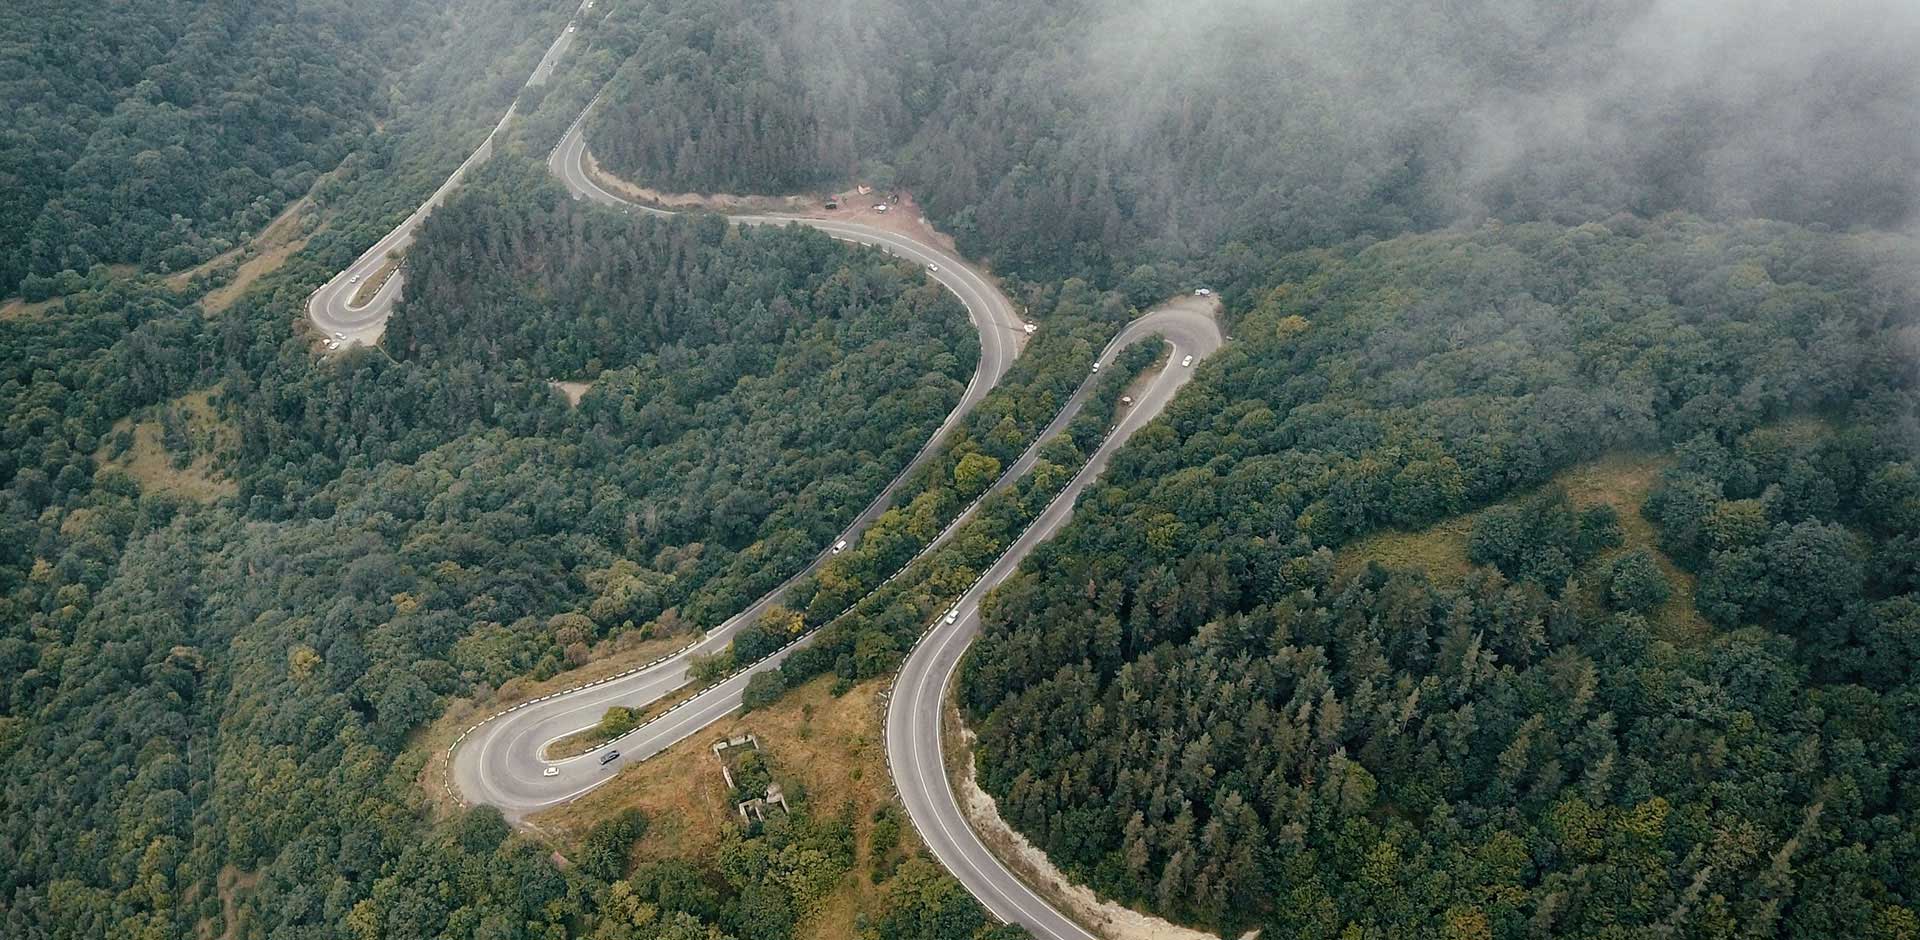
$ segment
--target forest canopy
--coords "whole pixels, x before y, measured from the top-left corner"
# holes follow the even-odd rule
[[[1042,327],[996,389],[901,487],[899,502],[733,646],[744,661],[813,626],[824,632],[753,687],[756,709],[830,672],[833,694],[886,679],[933,620],[1072,475],[1157,351],[1148,343],[1102,372],[1084,412],[953,542],[892,578],[1044,428],[1116,328],[1170,294],[1212,287],[1231,339],[1116,456],[1069,523],[986,601],[983,636],[956,676],[981,781],[1008,821],[1098,893],[1184,923],[1271,937],[1913,937],[1920,933],[1920,670],[1920,283],[1912,227],[1920,190],[1920,21],[1902,0],[1330,2],[640,0],[581,18],[571,0],[30,3],[0,25],[0,291],[33,302],[0,308],[0,933],[9,937],[612,937],[781,940],[806,936],[826,886],[863,878],[859,940],[1014,940],[950,877],[915,852],[902,814],[855,820],[821,794],[781,822],[731,831],[714,857],[628,865],[634,841],[673,822],[625,812],[591,824],[565,865],[490,809],[442,813],[423,790],[421,732],[454,701],[579,666],[617,643],[711,627],[806,564],[898,473],[959,398],[979,351],[963,309],[915,266],[808,231],[630,217],[566,197],[539,161],[604,84],[587,137],[612,172],[655,189],[805,194],[856,181],[907,191]],[[319,356],[306,298],[420,204],[513,104],[519,118],[403,259],[406,292],[379,346]],[[211,303],[266,221],[305,198],[279,266]],[[1610,460],[1646,468],[1641,492],[1599,500],[1568,481]],[[567,23],[577,42],[543,85],[526,76]],[[743,774],[748,793],[781,773],[778,751]]]
[[[960,673],[960,699],[979,723],[981,779],[1013,823],[1096,889],[1193,923],[1285,935],[1613,936],[1621,928],[1715,937],[1737,928],[1776,935],[1898,937],[1914,919],[1920,855],[1920,770],[1906,713],[1920,698],[1915,565],[1919,305],[1904,240],[1826,236],[1781,223],[1712,224],[1676,216],[1652,222],[1624,217],[1571,230],[1544,223],[1391,240],[1274,283],[1234,328],[1238,338],[1158,422],[1126,445],[1072,523],[988,601],[984,636]],[[1388,526],[1418,530],[1483,505],[1465,536],[1468,577],[1372,565],[1338,576],[1330,550]],[[1618,452],[1667,454],[1668,469],[1644,506],[1576,508],[1547,480],[1583,462]],[[1706,635],[1649,617],[1671,587],[1652,550],[1694,578]],[[1654,541],[1618,554],[1626,511],[1644,513]]]
[[[916,0],[754,4],[733,0],[651,3],[643,14],[608,23],[654,54],[636,56],[616,80],[589,140],[615,171],[661,188],[778,192],[853,179],[908,187],[962,246],[1030,276],[1087,276],[1108,287],[1141,264],[1206,264],[1217,247],[1234,241],[1258,251],[1290,250],[1492,217],[1577,224],[1626,210],[1647,216],[1680,209],[1718,218],[1764,217],[1839,228],[1904,226],[1920,206],[1920,65],[1909,48],[1920,14],[1899,0],[1848,0],[1826,4],[1619,0],[1523,5],[1487,0],[1441,4],[1409,0],[1382,3],[1104,0],[953,5]]]

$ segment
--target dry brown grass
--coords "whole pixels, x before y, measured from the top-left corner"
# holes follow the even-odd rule
[[[30,319],[41,315],[61,304],[64,298],[60,296],[54,296],[42,301],[29,302],[20,297],[16,296],[0,300],[0,321],[9,321]],[[131,277],[140,273],[137,265],[126,263],[108,265],[106,269],[110,278],[116,280]]]
[[[454,699],[440,717],[413,735],[409,742],[409,752],[418,755],[422,766],[416,782],[433,805],[444,813],[457,810],[460,804],[447,793],[447,748],[479,718],[527,700],[620,673],[685,646],[694,639],[692,633],[641,640],[637,633],[627,633],[595,646],[590,662],[542,681],[519,677],[507,681],[497,690],[484,690],[479,697]]]
[[[554,380],[549,383],[562,393],[567,399],[570,406],[577,407],[584,396],[593,386],[592,382],[582,381]]]
[[[381,288],[398,270],[398,261],[390,257],[376,273],[363,281],[359,286],[350,304],[355,307],[363,306],[372,300]]]
[[[213,922],[211,918],[202,919],[196,925],[196,934],[204,940],[231,940],[239,935],[238,902],[241,894],[251,891],[261,879],[261,872],[245,873],[229,864],[221,868],[216,877],[217,891],[221,906],[224,929],[216,936],[213,932]]]
[[[544,749],[543,758],[556,760],[579,755],[592,750],[611,737],[598,725],[557,739]],[[691,682],[635,710],[634,727],[656,718],[707,688],[711,683]]]
[[[1667,462],[1664,458],[1645,455],[1617,455],[1577,467],[1558,475],[1556,481],[1565,487],[1574,506],[1583,507],[1603,502],[1612,505],[1619,515],[1623,537],[1623,545],[1602,555],[1588,566],[1596,571],[1617,556],[1637,548],[1646,548],[1653,556],[1673,589],[1668,600],[1649,614],[1649,621],[1668,639],[1677,642],[1698,642],[1706,638],[1712,630],[1695,608],[1695,578],[1675,565],[1656,545],[1656,531],[1640,512]]]
[[[181,396],[172,403],[186,415],[188,434],[196,443],[196,456],[185,468],[174,466],[171,456],[162,443],[161,421],[156,413],[144,420],[123,419],[114,426],[113,431],[131,430],[134,444],[118,457],[109,457],[109,444],[103,443],[94,457],[99,464],[123,469],[145,490],[161,492],[196,502],[209,502],[237,493],[237,484],[215,468],[215,455],[231,445],[235,431],[218,416],[211,400],[218,390],[217,386]]]
[[[1467,537],[1478,512],[1455,516],[1417,532],[1383,531],[1353,541],[1342,547],[1335,555],[1336,578],[1345,578],[1362,570],[1368,562],[1376,561],[1388,568],[1416,568],[1424,570],[1437,582],[1449,584],[1462,580],[1472,568],[1466,553]]]
[[[201,300],[202,310],[210,315],[225,310],[261,277],[275,270],[306,244],[307,239],[302,233],[304,216],[312,204],[304,197],[290,205],[246,245],[227,252],[199,265],[168,277],[168,283],[176,288],[185,288],[196,277],[204,275],[223,266],[238,263],[231,279],[225,285],[210,290]]]
[[[854,869],[799,930],[803,940],[853,940],[856,915],[877,913],[885,888],[870,882],[865,867],[875,808],[893,802],[882,733],[884,679],[863,683],[837,699],[828,693],[833,678],[827,675],[791,691],[770,707],[722,720],[655,757],[627,769],[612,782],[577,801],[533,817],[530,822],[564,847],[576,846],[593,824],[629,807],[641,809],[650,821],[648,833],[635,847],[636,861],[682,859],[699,864],[708,864],[724,832],[739,822],[711,747],[715,741],[747,733],[756,735],[777,779],[815,814],[836,814],[851,800],[855,820],[856,858]],[[903,843],[911,841],[911,826],[903,826]]]
[[[1671,598],[1648,617],[1665,638],[1679,642],[1698,642],[1710,629],[1694,607],[1694,579],[1656,548],[1654,528],[1640,512],[1667,461],[1662,457],[1644,454],[1615,454],[1557,474],[1553,481],[1565,489],[1576,508],[1606,503],[1615,507],[1621,523],[1624,544],[1592,561],[1586,570],[1595,572],[1619,554],[1639,547],[1651,551],[1674,589]],[[1456,516],[1417,532],[1384,531],[1349,543],[1336,554],[1336,577],[1348,577],[1374,560],[1389,568],[1420,568],[1442,584],[1457,583],[1473,569],[1467,555],[1467,537],[1481,510]]]
[[[0,321],[12,321],[29,319],[40,315],[59,302],[61,298],[54,298],[30,303],[17,296],[0,303]]]

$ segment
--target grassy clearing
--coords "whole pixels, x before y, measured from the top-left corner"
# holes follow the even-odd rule
[[[618,734],[608,734],[600,725],[558,739],[546,748],[543,757],[552,760],[563,759],[588,752]],[[711,683],[689,682],[688,684],[642,707],[635,709],[632,723],[627,730],[635,728],[657,717],[709,687]]]
[[[202,310],[209,315],[224,311],[260,278],[276,270],[307,244],[306,221],[313,204],[305,197],[291,204],[246,244],[222,254],[202,264],[169,276],[167,280],[171,286],[181,289],[189,287],[196,278],[210,277],[216,272],[231,268],[231,277],[223,284],[208,291],[201,300]]]
[[[695,638],[690,634],[642,639],[636,630],[595,645],[589,663],[542,681],[518,676],[502,684],[498,690],[484,690],[474,698],[454,699],[439,718],[413,736],[408,752],[422,765],[416,781],[432,804],[448,814],[459,809],[459,802],[447,794],[447,748],[465,730],[482,717],[527,700],[623,672],[685,646]]]
[[[365,306],[398,270],[398,260],[389,259],[375,274],[365,279],[360,285],[351,303],[354,307]]]
[[[231,445],[235,430],[218,416],[211,399],[220,389],[216,386],[181,396],[161,408],[174,408],[184,419],[185,436],[190,443],[191,459],[182,466],[176,464],[175,455],[166,448],[160,410],[149,409],[142,420],[123,419],[115,425],[95,455],[97,463],[126,471],[144,490],[160,492],[195,502],[209,502],[236,494],[238,486],[215,468],[216,456]],[[130,438],[130,446],[116,455],[114,440],[124,433]]]
[[[42,301],[28,302],[18,297],[13,297],[0,304],[0,321],[11,321],[31,319],[40,315],[61,301],[61,298],[52,298]]]
[[[217,888],[222,911],[223,930],[216,936],[213,932],[214,923],[211,918],[203,919],[196,924],[196,933],[204,940],[232,940],[238,936],[241,928],[238,913],[238,902],[241,895],[251,891],[261,881],[261,872],[243,872],[228,864],[217,873]]]
[[[647,834],[635,847],[636,862],[677,858],[700,864],[709,863],[723,833],[739,821],[710,745],[719,740],[747,733],[755,734],[789,800],[805,804],[812,814],[836,814],[850,800],[855,818],[856,862],[853,870],[798,931],[803,940],[854,940],[857,914],[877,912],[885,888],[872,883],[866,869],[874,809],[893,802],[883,742],[884,680],[869,680],[836,699],[828,693],[834,677],[825,675],[788,692],[773,706],[722,720],[655,757],[625,770],[615,781],[574,802],[533,817],[530,821],[563,846],[577,845],[594,823],[629,807],[642,809],[651,823]],[[913,841],[910,825],[902,834],[903,844]]]
[[[1566,490],[1573,505],[1582,508],[1600,503],[1611,504],[1619,514],[1623,537],[1623,546],[1602,554],[1583,570],[1597,572],[1618,555],[1636,548],[1648,548],[1673,587],[1672,597],[1648,618],[1664,637],[1675,642],[1697,642],[1711,631],[1694,606],[1694,579],[1656,548],[1654,528],[1639,512],[1667,462],[1663,456],[1619,453],[1561,472],[1553,480]],[[1382,532],[1351,542],[1336,554],[1336,577],[1351,576],[1372,560],[1391,568],[1421,568],[1440,583],[1456,583],[1473,570],[1466,551],[1468,535],[1481,510],[1456,516],[1417,532]],[[1514,502],[1532,494],[1517,494]],[[1591,598],[1598,601],[1596,588]]]
[[[593,382],[583,381],[554,380],[549,383],[566,397],[571,407],[577,407],[586,393],[592,388]]]
[[[1384,531],[1350,542],[1335,554],[1335,577],[1344,578],[1363,570],[1367,563],[1376,561],[1388,568],[1420,568],[1439,582],[1452,584],[1462,580],[1472,570],[1466,551],[1467,538],[1478,512],[1453,517],[1418,532]]]

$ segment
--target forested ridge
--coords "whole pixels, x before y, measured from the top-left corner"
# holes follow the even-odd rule
[[[407,738],[448,696],[581,663],[592,645],[620,631],[671,632],[714,623],[803,563],[907,461],[956,400],[978,349],[959,304],[911,266],[804,231],[737,230],[711,218],[660,221],[603,214],[565,197],[534,165],[506,160],[482,173],[431,221],[409,263],[410,299],[393,321],[393,358],[374,350],[315,364],[305,343],[288,335],[300,293],[254,292],[216,321],[113,280],[67,301],[62,315],[9,327],[16,343],[39,342],[49,355],[9,385],[14,486],[8,488],[6,802],[8,933],[55,937],[86,923],[174,936],[220,921],[215,875],[224,868],[260,875],[242,904],[241,934],[467,935],[476,930],[544,931],[605,918],[605,883],[557,871],[529,842],[441,827],[419,813]],[[240,484],[236,501],[199,507],[147,492],[118,470],[92,474],[94,448],[116,417],[215,377],[238,442],[221,464]],[[577,410],[547,384],[555,374],[596,380]]]
[[[27,274],[30,300],[52,289],[45,279],[64,269],[86,272],[94,263],[132,263],[161,271],[181,269],[232,247],[261,226],[341,159],[369,128],[376,113],[362,103],[380,97],[380,80],[419,24],[413,3],[397,1],[367,5],[150,1],[95,6],[33,1],[13,10],[0,34],[0,59],[11,64],[0,92],[11,108],[1,147],[0,282],[10,293]]]
[[[985,636],[960,673],[961,700],[979,722],[981,776],[1009,819],[1095,888],[1198,923],[1290,935],[1609,936],[1622,929],[1692,936],[1905,936],[1915,922],[1920,776],[1908,713],[1916,699],[1916,454],[1915,295],[1903,240],[1833,238],[1782,224],[1620,219],[1574,229],[1538,224],[1396,239],[1277,280],[1233,329],[1237,338],[1156,423],[1128,442],[1075,520],[988,602]],[[1328,549],[1383,526],[1418,528],[1540,486],[1557,471],[1613,451],[1672,449],[1672,465],[1644,508],[1661,549],[1694,575],[1711,636],[1671,632],[1644,615],[1671,587],[1641,551],[1621,555],[1615,510],[1575,511],[1551,491],[1478,515],[1467,544],[1477,570],[1461,584],[1375,567],[1338,579]]]
[[[566,846],[515,833],[491,810],[441,815],[422,789],[420,732],[451,700],[558,673],[627,640],[710,627],[802,566],[900,469],[956,400],[978,353],[961,308],[913,266],[809,232],[622,217],[565,197],[536,163],[604,84],[589,142],[616,173],[661,188],[789,193],[857,180],[910,190],[965,254],[988,261],[1040,330],[1003,380],[858,542],[796,587],[729,652],[744,662],[813,627],[824,634],[749,687],[754,708],[829,672],[835,695],[894,671],[923,629],[1033,517],[1099,440],[1154,343],[1105,371],[1083,416],[949,545],[875,590],[1018,456],[1087,374],[1092,354],[1139,310],[1205,283],[1225,299],[1229,342],[1117,456],[1066,527],[986,602],[984,636],[956,676],[982,782],[1011,823],[1099,893],[1188,924],[1273,937],[1752,936],[1910,938],[1920,933],[1920,777],[1912,717],[1920,703],[1920,289],[1914,277],[1915,62],[1904,4],[1595,0],[1522,11],[1509,4],[982,3],[601,2],[548,85],[520,87],[573,3],[190,4],[135,1],[93,9],[30,5],[0,29],[0,83],[17,113],[0,137],[0,291],[59,296],[0,332],[0,931],[10,937],[611,937],[784,940],[816,934],[826,887],[866,878],[861,940],[1007,940],[955,880],[901,846],[900,818],[854,823],[831,794],[795,795],[793,816],[731,832],[714,858],[628,864],[654,819],[623,813]],[[305,299],[429,194],[515,99],[522,120],[406,256],[407,292],[379,348],[316,357]],[[232,247],[302,193],[314,200],[301,248],[217,313],[197,303],[230,262],[182,286],[107,265],[175,271]],[[1560,481],[1621,454],[1659,469],[1644,500],[1596,504]],[[1370,538],[1457,539],[1460,571],[1367,563]],[[133,421],[158,425],[162,462],[220,485],[181,489],[124,460]],[[217,435],[182,430],[187,399],[207,401]],[[780,774],[776,749],[733,796]],[[552,382],[592,382],[576,408]]]
[[[180,271],[243,245],[275,215],[306,193],[332,211],[332,230],[351,232],[363,218],[380,225],[397,208],[404,214],[477,142],[474,120],[495,121],[531,69],[527,40],[545,44],[528,25],[560,22],[570,4],[488,0],[448,7],[397,0],[368,4],[141,1],[97,7],[31,2],[0,26],[0,96],[14,107],[0,140],[0,293],[33,300],[73,292],[95,264],[127,264],[155,272]]]
[[[1916,208],[1918,144],[1911,133],[1920,68],[1884,24],[1910,25],[1911,12],[1883,0],[1846,0],[1820,13],[1784,2],[1721,5],[1657,0],[1589,0],[1524,9],[1499,2],[1320,4],[996,0],[962,6],[917,0],[769,4],[699,0],[649,4],[642,15],[612,17],[607,26],[644,53],[622,67],[588,140],[617,174],[669,189],[775,192],[854,180],[907,187],[964,249],[1034,277],[1088,276],[1102,287],[1176,268],[1208,270],[1243,250],[1264,253],[1438,228],[1465,216],[1581,223],[1626,210],[1649,216],[1677,209],[1726,218],[1757,216],[1840,227],[1896,225]]]

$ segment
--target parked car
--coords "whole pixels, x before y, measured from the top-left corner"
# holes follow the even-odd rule
[[[1195,290],[1194,293],[1197,296],[1210,296],[1212,292],[1209,288],[1202,287]]]
[[[1097,373],[1100,369],[1100,364],[1097,360],[1092,367],[1092,372]]]
[[[832,554],[839,554],[847,548],[848,544],[844,538],[836,542],[832,548]]]

